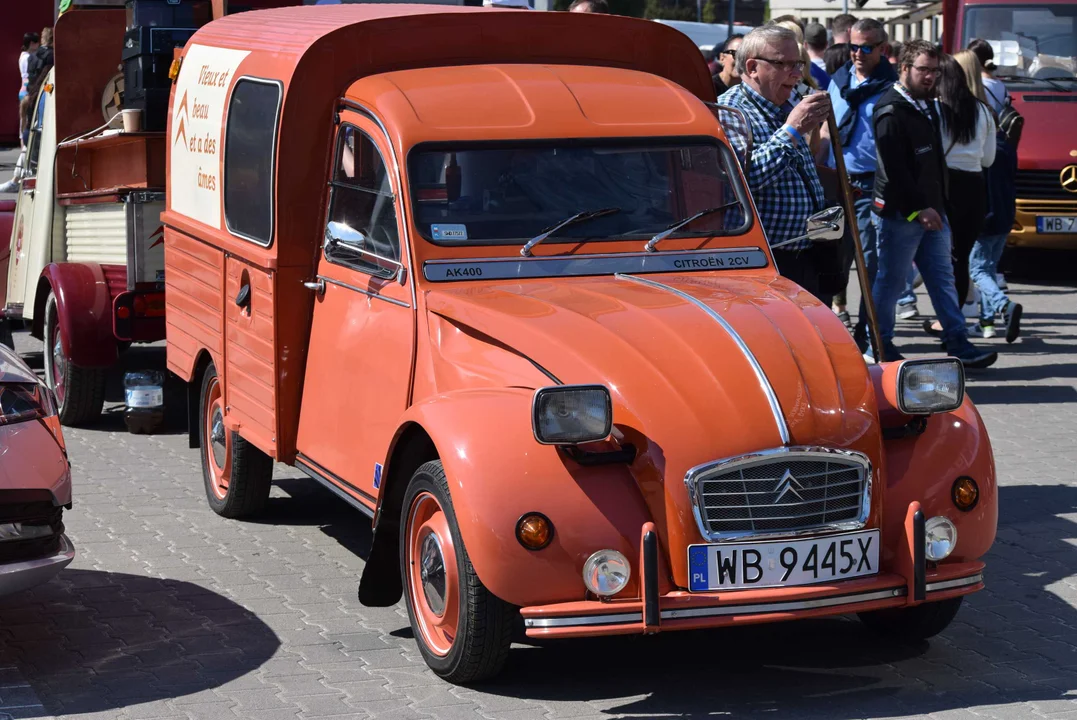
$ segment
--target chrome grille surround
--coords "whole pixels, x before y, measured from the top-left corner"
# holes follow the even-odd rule
[[[869,458],[860,452],[815,446],[776,448],[702,464],[689,470],[684,478],[699,531],[707,541],[719,542],[750,538],[768,538],[818,534],[824,532],[857,530],[863,528],[870,512],[873,471]],[[725,490],[714,483],[736,484],[740,490]],[[790,470],[796,483],[785,483],[785,476]],[[714,499],[724,496],[733,502],[727,503]],[[838,508],[826,507],[832,501],[838,502]],[[807,508],[807,512],[796,512],[797,506]],[[830,490],[835,489],[838,496],[830,497]],[[760,518],[753,515],[753,511],[762,511]]]

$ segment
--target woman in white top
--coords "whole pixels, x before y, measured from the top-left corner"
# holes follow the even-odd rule
[[[960,63],[952,57],[944,55],[941,59],[938,86],[943,143],[948,171],[949,224],[951,228],[955,262],[955,281],[959,302],[965,303],[969,289],[969,255],[976,240],[982,231],[987,210],[987,195],[983,170],[994,162],[996,150],[996,125],[992,112],[970,89],[965,73]]]

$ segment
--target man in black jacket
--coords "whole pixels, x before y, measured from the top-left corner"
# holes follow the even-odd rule
[[[943,154],[938,111],[933,99],[935,81],[939,72],[939,52],[931,43],[915,39],[902,46],[899,81],[877,101],[873,116],[878,159],[872,206],[878,228],[878,268],[872,291],[877,311],[885,361],[903,359],[893,343],[895,304],[902,293],[914,259],[944,330],[942,338],[948,354],[961,360],[965,367],[984,368],[997,361],[997,353],[980,351],[971,344],[955,288],[950,231],[945,214],[947,173]]]

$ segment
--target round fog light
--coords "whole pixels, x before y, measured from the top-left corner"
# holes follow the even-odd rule
[[[943,560],[953,552],[957,541],[957,530],[953,523],[947,518],[940,516],[935,516],[925,522],[925,555],[928,560],[937,562]]]
[[[592,554],[585,563],[583,570],[583,580],[586,587],[592,592],[600,596],[611,596],[621,591],[628,583],[631,572],[629,563],[624,555],[614,550],[601,550]]]
[[[971,510],[976,506],[979,496],[979,491],[976,483],[972,478],[965,476],[961,476],[955,481],[952,488],[952,501],[958,509],[966,512]]]
[[[522,516],[516,526],[516,533],[519,543],[529,550],[540,550],[549,545],[553,537],[553,527],[548,518],[540,513],[532,512]]]

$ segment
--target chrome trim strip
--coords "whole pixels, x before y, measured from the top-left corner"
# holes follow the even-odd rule
[[[659,282],[631,275],[616,273],[615,278],[632,281],[669,292],[695,305],[723,327],[736,344],[752,368],[770,407],[782,444],[787,446],[790,441],[790,434],[778,399],[761,366],[745,342],[727,321],[718,313],[705,303],[689,294]]]
[[[339,286],[365,295],[369,297],[377,299],[406,308],[411,308],[411,305],[403,301],[383,296],[331,278],[323,275],[318,275],[317,279],[321,280],[327,283]]]
[[[676,619],[743,614],[761,614],[832,607],[892,598],[906,595],[907,588],[901,587],[858,594],[812,600],[754,604],[750,605],[733,605],[720,607],[696,608],[663,611],[661,615],[662,619]]]
[[[854,451],[816,446],[795,446],[770,449],[702,464],[692,468],[686,473],[684,481],[692,506],[698,529],[703,537],[710,542],[729,542],[733,541],[790,538],[864,529],[870,512],[873,480],[873,469],[869,458],[864,454]],[[720,533],[711,533],[703,519],[701,498],[697,484],[711,474],[727,472],[742,464],[770,461],[780,456],[792,459],[799,457],[818,460],[820,455],[825,456],[839,455],[842,459],[859,464],[863,469],[865,480],[860,514],[857,519],[793,530],[759,533],[747,531]]]
[[[530,628],[565,627],[602,625],[613,624],[623,624],[637,622],[642,623],[642,613],[623,613],[619,614],[547,618],[525,618],[525,627]]]
[[[926,588],[926,592],[934,592],[973,585],[983,582],[983,574],[980,573],[973,576],[932,583],[927,583]]]

